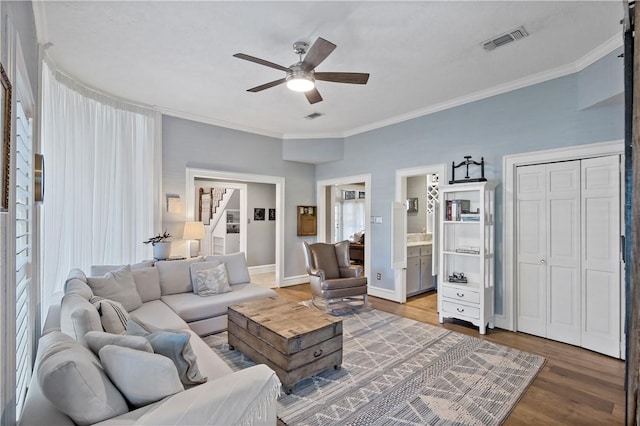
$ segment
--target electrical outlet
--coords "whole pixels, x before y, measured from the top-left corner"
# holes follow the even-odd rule
[[[377,273],[376,276],[377,280],[381,280],[381,273]]]

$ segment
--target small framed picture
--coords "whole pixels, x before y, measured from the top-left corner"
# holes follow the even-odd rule
[[[361,199],[365,199],[365,192],[363,191],[359,191],[358,194],[358,198]]]
[[[254,208],[254,221],[264,221],[265,219],[265,208]]]
[[[356,197],[356,191],[350,190],[348,191],[344,191],[344,199],[347,200],[354,200]]]
[[[269,212],[268,219],[270,221],[275,221],[276,217],[276,209],[274,208],[269,208]]]

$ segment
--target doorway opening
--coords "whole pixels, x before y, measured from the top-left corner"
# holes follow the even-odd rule
[[[396,195],[393,209],[392,240],[393,244],[392,253],[392,264],[394,271],[394,281],[395,301],[405,303],[408,295],[415,295],[435,289],[437,282],[439,252],[438,247],[438,188],[447,178],[445,164],[432,165],[396,170]]]
[[[186,191],[187,221],[198,220],[199,215],[198,210],[200,189],[217,188],[227,189],[226,195],[221,196],[221,209],[216,217],[209,217],[209,235],[207,241],[203,240],[201,249],[205,253],[227,253],[244,251],[252,278],[258,275],[267,287],[279,287],[283,276],[284,267],[283,263],[284,235],[283,231],[284,193],[284,177],[235,173],[204,169],[187,168]],[[205,212],[210,210],[208,196],[203,196],[203,202],[206,206]],[[270,245],[263,247],[263,242]]]
[[[317,237],[317,242],[336,242],[346,240],[350,240],[350,255],[352,262],[363,265],[365,276],[370,277],[371,242],[370,211],[371,201],[370,197],[371,175],[359,175],[325,180],[317,181],[317,204],[318,208]]]

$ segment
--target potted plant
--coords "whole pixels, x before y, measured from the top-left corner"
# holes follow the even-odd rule
[[[170,258],[171,246],[171,241],[165,241],[172,237],[165,229],[164,233],[154,236],[143,242],[145,244],[151,243],[153,247],[154,253],[154,258],[157,260],[162,260]]]

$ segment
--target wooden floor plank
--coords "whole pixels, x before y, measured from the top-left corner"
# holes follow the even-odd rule
[[[624,362],[588,350],[522,333],[516,333],[500,329],[489,330],[485,336],[479,335],[478,328],[462,321],[448,320],[443,324],[439,324],[437,310],[437,297],[434,292],[410,298],[405,305],[369,296],[372,307],[381,310],[507,346],[541,355],[547,359],[546,365],[523,396],[506,421],[504,425],[622,425],[624,421]],[[279,296],[294,301],[310,300],[311,296],[309,284],[276,289]]]

